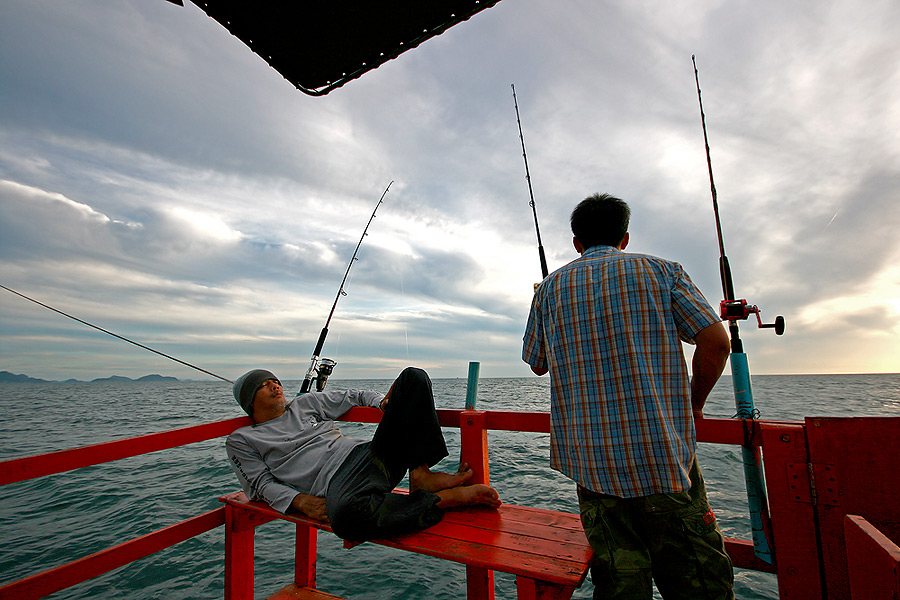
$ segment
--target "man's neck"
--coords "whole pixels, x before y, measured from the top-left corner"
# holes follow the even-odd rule
[[[254,412],[253,419],[255,424],[260,424],[279,417],[283,415],[286,411],[286,405],[279,405],[281,406],[271,408],[267,410],[255,410]]]

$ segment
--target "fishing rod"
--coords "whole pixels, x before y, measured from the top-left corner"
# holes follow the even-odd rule
[[[83,324],[114,337],[186,366],[229,383],[233,383],[233,381],[216,374],[197,366],[142,344],[98,326],[48,305],[4,285],[0,284],[1,288],[52,311]]]
[[[715,217],[719,250],[719,267],[724,297],[720,304],[720,317],[728,322],[731,345],[730,359],[735,400],[737,411],[736,417],[742,419],[745,425],[745,443],[742,447],[742,455],[750,514],[755,556],[774,565],[774,548],[771,542],[772,532],[762,468],[762,457],[759,447],[750,445],[750,439],[755,428],[754,422],[758,415],[753,402],[748,359],[740,339],[738,321],[747,319],[755,313],[759,328],[774,328],[777,335],[783,335],[785,325],[783,316],[777,316],[774,323],[763,324],[758,306],[748,304],[747,299],[736,299],[731,271],[725,249],[713,172],[705,117],[695,56],[692,56],[697,93],[699,103],[713,206]]]
[[[336,362],[327,358],[319,358],[328,332],[328,328],[340,297],[345,294],[344,286],[353,264],[357,259],[357,254],[364,238],[367,234],[368,229],[393,182],[392,180],[383,192],[370,217],[365,227],[345,272],[333,304],[327,318],[325,325],[321,331],[311,358],[311,363],[302,383],[298,395],[309,392],[314,378],[315,379],[317,391],[323,391],[328,377],[333,371]]]
[[[542,278],[548,277],[548,270],[547,263],[539,229],[538,220],[527,159],[524,140],[517,102],[514,84],[511,84],[518,127],[523,153],[523,158],[525,166],[525,176],[528,186],[530,200],[529,204],[532,209],[537,237],[539,255],[542,273]]]

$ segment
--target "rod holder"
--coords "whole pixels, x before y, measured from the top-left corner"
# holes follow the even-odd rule
[[[467,410],[474,410],[476,406],[477,391],[480,368],[480,362],[469,362],[466,401],[465,406]]]

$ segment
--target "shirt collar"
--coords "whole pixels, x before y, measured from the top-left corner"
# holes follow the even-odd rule
[[[599,254],[609,254],[618,252],[622,251],[614,246],[608,245],[595,245],[585,250],[582,256],[585,257],[590,255]]]

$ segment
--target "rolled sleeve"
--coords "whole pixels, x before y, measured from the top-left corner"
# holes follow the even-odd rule
[[[694,344],[696,335],[705,328],[721,320],[700,291],[680,265],[676,263],[673,281],[672,294],[672,307],[675,323],[681,339],[686,343]]]

